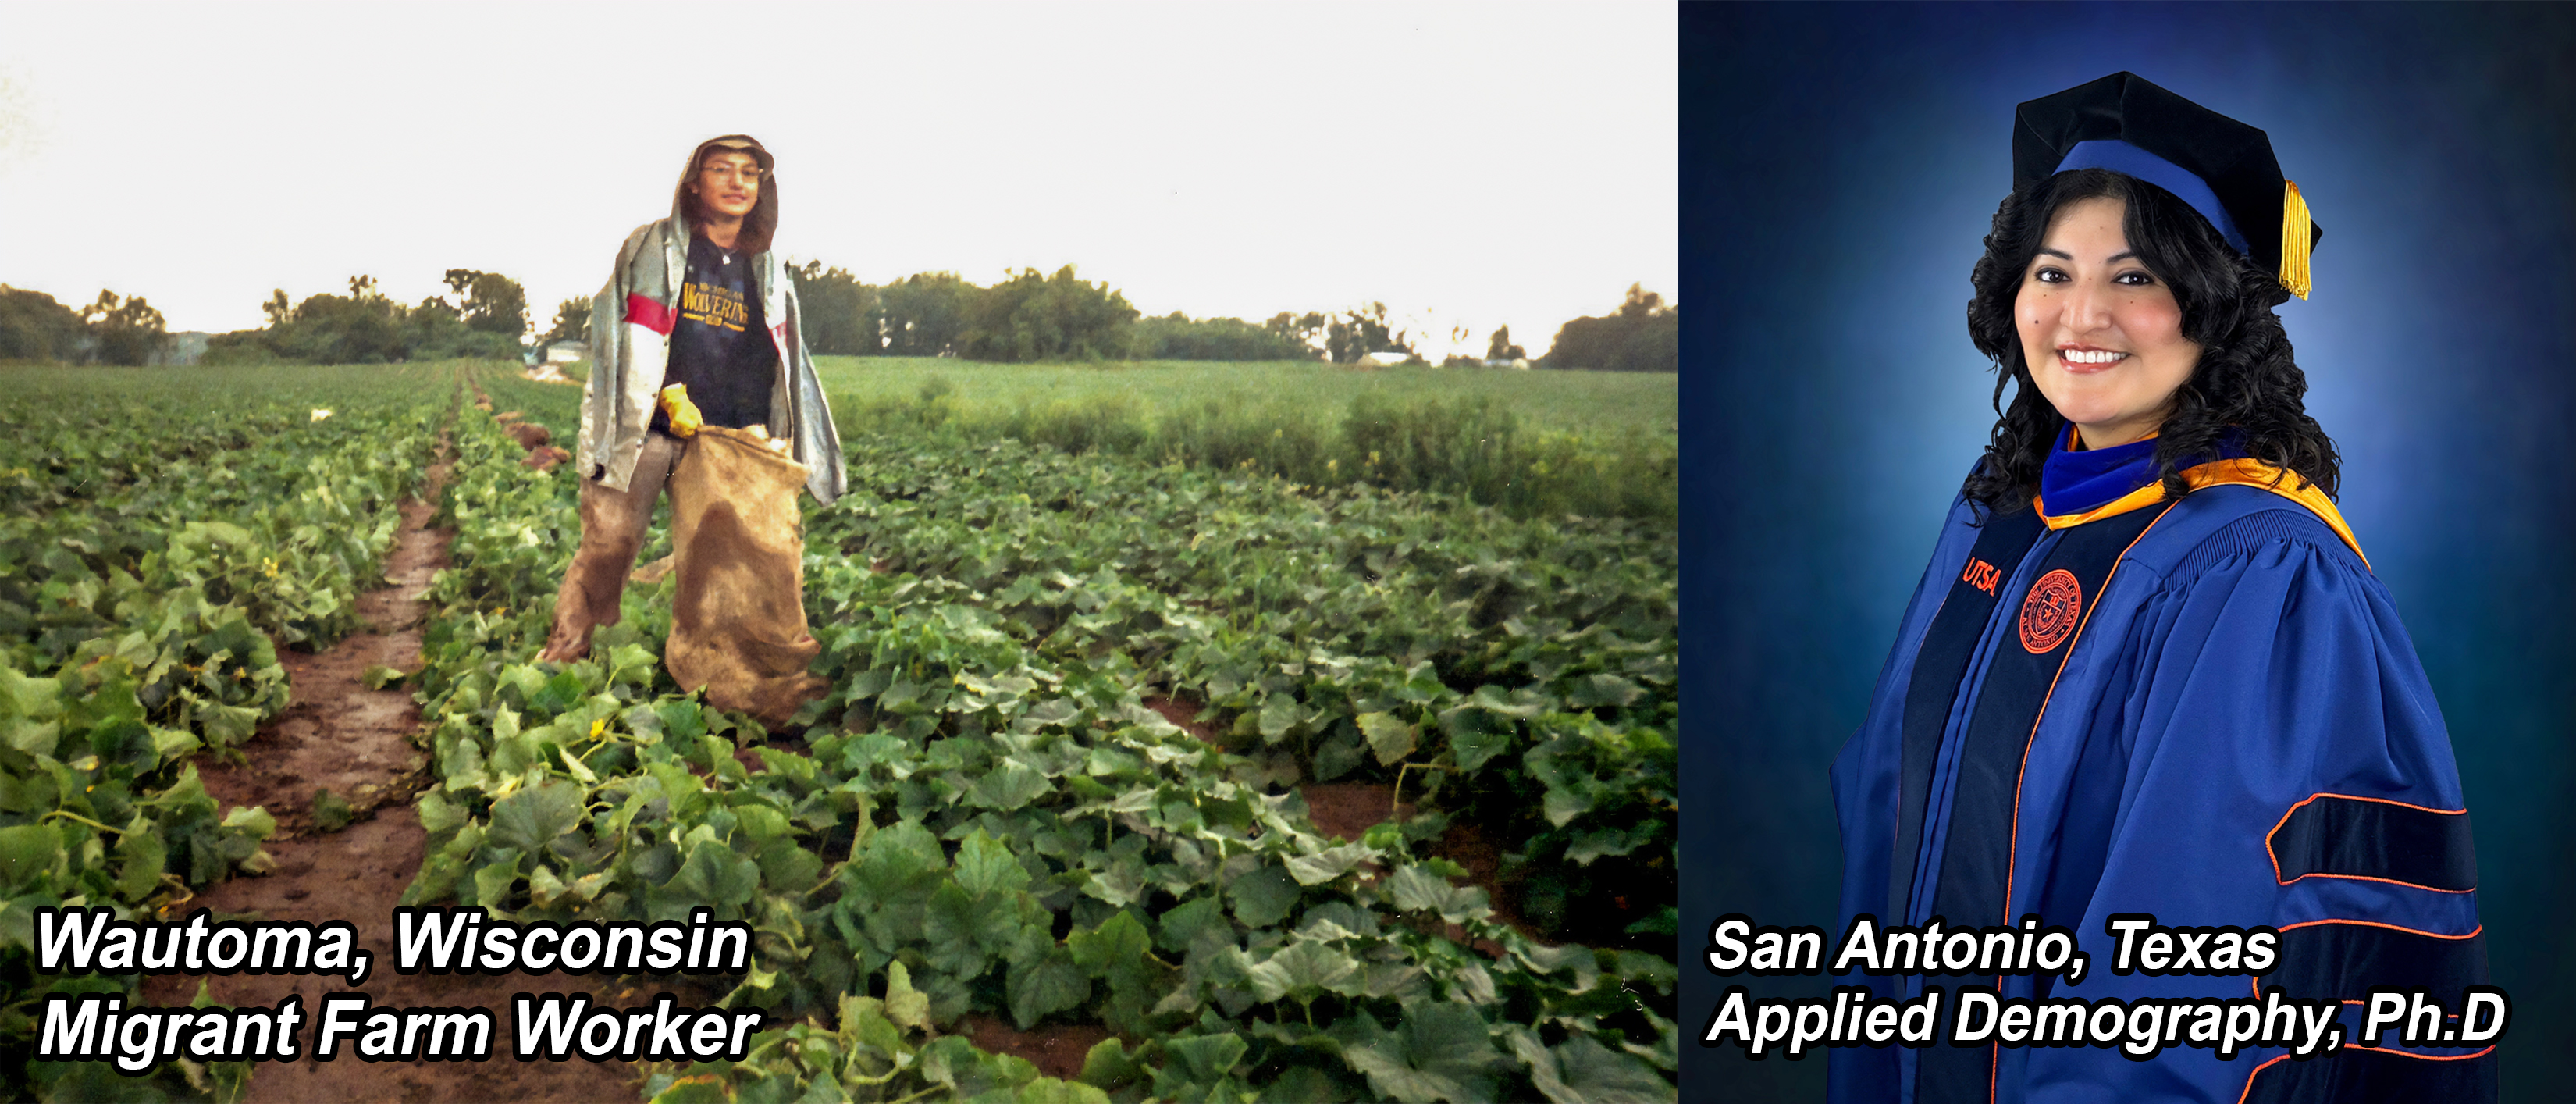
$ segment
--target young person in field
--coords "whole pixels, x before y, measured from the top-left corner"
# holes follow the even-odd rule
[[[701,425],[756,430],[786,445],[787,454],[807,469],[804,488],[826,505],[846,489],[838,436],[801,333],[797,296],[772,245],[780,202],[772,155],[751,137],[731,134],[704,142],[692,152],[676,191],[671,216],[633,230],[620,250],[611,277],[594,302],[590,326],[593,368],[585,384],[574,469],[581,474],[579,547],[562,583],[542,661],[565,662],[587,656],[594,627],[618,621],[621,592],[657,502]]]

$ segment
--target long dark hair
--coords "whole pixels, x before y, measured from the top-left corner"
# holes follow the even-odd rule
[[[1968,306],[1968,324],[1976,349],[1994,361],[1998,372],[1992,401],[1998,415],[1983,465],[1965,482],[1964,494],[2003,515],[2028,506],[2038,487],[2042,466],[2066,422],[2034,385],[2015,320],[2016,297],[2055,212],[2072,202],[2104,196],[2124,201],[2124,235],[2147,271],[2172,289],[2181,311],[2183,335],[2204,348],[2195,370],[2175,394],[2175,408],[2160,427],[2154,458],[2168,499],[2190,492],[2180,470],[2218,457],[2221,436],[2236,430],[2246,453],[2335,495],[2340,481],[2336,446],[2302,405],[2307,384],[2274,308],[2290,297],[2276,277],[2230,246],[2205,218],[2166,190],[2110,170],[2087,167],[2044,178],[2002,201],[1971,277],[1976,294]],[[2016,386],[2009,408],[2002,400],[2007,382]]]
[[[779,204],[773,163],[758,142],[743,135],[727,135],[701,143],[692,154],[675,192],[675,206],[693,226],[703,225],[708,219],[703,201],[690,190],[696,176],[708,158],[717,153],[751,152],[742,148],[717,145],[721,142],[744,141],[760,151],[756,158],[764,163],[754,208],[746,215],[736,238],[734,250],[745,255],[754,255],[769,251],[777,225]]]

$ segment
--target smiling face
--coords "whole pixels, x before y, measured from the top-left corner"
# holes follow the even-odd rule
[[[757,204],[762,174],[758,160],[750,153],[719,150],[705,155],[689,186],[710,219],[738,220],[748,215]]]
[[[2054,213],[2039,252],[2024,274],[2015,305],[2016,322],[2030,374],[2042,396],[2081,431],[2083,447],[2096,450],[2137,441],[2156,432],[2172,409],[2174,393],[2191,378],[2203,348],[2182,334],[2182,311],[2171,289],[2132,252],[2123,227],[2126,204],[2118,198],[2096,197],[2070,203]]]

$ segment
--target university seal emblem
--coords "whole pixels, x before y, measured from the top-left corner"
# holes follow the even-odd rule
[[[2044,654],[2054,649],[2074,631],[2083,609],[2080,584],[2070,571],[2059,569],[2047,573],[2030,590],[2020,611],[2018,625],[2022,646],[2031,654]]]

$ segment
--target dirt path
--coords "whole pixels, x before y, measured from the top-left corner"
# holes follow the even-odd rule
[[[359,677],[371,665],[417,670],[425,605],[420,598],[446,559],[452,532],[426,528],[453,462],[444,443],[417,501],[407,503],[386,574],[396,585],[364,595],[357,608],[372,628],[316,655],[280,650],[297,701],[245,745],[246,765],[198,764],[206,787],[224,805],[263,805],[277,818],[281,831],[266,845],[278,868],[266,877],[235,877],[172,911],[172,919],[203,905],[219,914],[253,913],[270,920],[351,920],[374,955],[373,971],[357,989],[379,1007],[484,1007],[494,1012],[497,1032],[489,1062],[359,1062],[345,1045],[337,1061],[259,1064],[248,1086],[250,1102],[400,1101],[409,1104],[498,1101],[526,1104],[635,1100],[640,1072],[628,1063],[516,1061],[512,1056],[511,999],[516,992],[563,988],[566,978],[405,976],[396,973],[390,912],[420,865],[426,838],[410,799],[427,780],[425,756],[409,741],[420,716],[406,689],[369,690]],[[349,991],[342,978],[240,976],[203,978],[218,1004],[273,1006],[290,993],[301,993],[307,1016],[315,1014],[322,994]],[[326,787],[356,808],[358,821],[336,834],[319,832],[313,822],[314,791]],[[145,1000],[154,1005],[183,1005],[194,997],[199,978],[177,976],[148,979]]]

